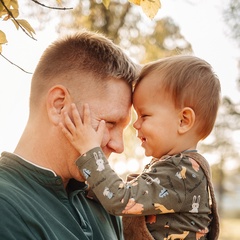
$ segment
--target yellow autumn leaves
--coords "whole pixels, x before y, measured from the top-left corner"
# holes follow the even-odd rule
[[[33,28],[31,26],[26,20],[22,19],[17,19],[17,18],[19,14],[19,10],[18,1],[16,0],[0,0],[0,18],[4,21],[6,21],[10,19],[13,22],[17,29],[21,28],[22,30],[32,37],[35,32]],[[7,39],[5,34],[4,32],[0,30],[0,54],[2,51],[2,45],[7,43]]]
[[[2,45],[7,43],[7,41],[6,36],[4,32],[0,30],[0,54],[2,51]]]
[[[139,6],[141,6],[142,9],[145,14],[151,19],[153,19],[157,13],[160,8],[161,8],[161,4],[160,0],[128,0],[129,2]]]
[[[0,0],[0,18],[4,21],[10,20],[13,22],[17,29],[21,28],[26,34],[33,38],[33,34],[35,34],[35,31],[27,21],[23,19],[18,19],[19,13],[19,9],[18,0]],[[145,14],[151,19],[153,19],[156,15],[158,11],[161,7],[161,3],[160,0],[127,0],[131,3],[140,6]],[[0,30],[0,55],[2,51],[2,45],[7,43],[7,39],[5,34],[4,32]],[[102,2],[107,9],[108,9],[111,0],[102,0]],[[61,5],[62,0],[56,0],[57,4]]]
[[[158,11],[161,7],[161,3],[160,0],[128,0],[129,2],[134,4],[140,6],[145,14],[151,19],[153,19],[156,15]],[[106,8],[108,9],[109,5],[111,0],[102,0],[103,3]]]

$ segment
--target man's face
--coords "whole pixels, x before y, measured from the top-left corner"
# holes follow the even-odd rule
[[[89,95],[96,96],[84,100],[88,103],[91,111],[92,125],[95,129],[98,127],[100,121],[103,120],[106,122],[106,127],[103,139],[101,146],[107,158],[113,152],[122,153],[124,149],[123,138],[123,131],[130,122],[131,112],[131,90],[127,83],[121,80],[117,79],[113,79],[108,82],[107,88],[99,94],[98,89],[94,89],[91,91],[98,91],[98,93]]]

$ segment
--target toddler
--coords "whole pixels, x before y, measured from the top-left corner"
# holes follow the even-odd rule
[[[179,55],[166,58],[146,64],[143,68],[134,90],[133,97],[133,105],[138,117],[133,126],[137,131],[137,136],[141,140],[146,156],[152,156],[152,160],[145,168],[141,174],[130,176],[127,182],[123,181],[111,168],[101,149],[103,132],[106,131],[104,118],[100,123],[97,130],[91,127],[91,119],[89,106],[84,104],[82,120],[74,104],[72,108],[72,119],[65,113],[65,126],[61,123],[63,131],[69,140],[81,155],[76,163],[97,198],[110,214],[123,216],[124,230],[125,239],[134,240],[145,239],[157,239],[161,240],[176,239],[218,239],[219,231],[219,222],[215,197],[211,179],[210,169],[206,160],[197,150],[197,143],[209,135],[213,128],[220,102],[220,82],[209,63],[194,56]],[[115,123],[111,123],[113,128]]]

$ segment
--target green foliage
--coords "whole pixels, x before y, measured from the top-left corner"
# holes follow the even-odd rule
[[[70,15],[62,15],[61,22],[58,31],[64,33],[67,31],[76,30],[80,28],[85,28],[93,31],[102,33],[107,36],[127,51],[127,53],[139,63],[143,63],[163,57],[183,53],[192,53],[191,45],[185,39],[181,34],[179,27],[175,24],[171,18],[167,18],[151,21],[139,12],[138,6],[131,4],[126,0],[119,1],[117,0],[112,0],[107,10],[99,1],[93,0],[81,0],[74,8]]]
[[[19,9],[18,0],[0,0],[0,17],[4,21],[11,19],[15,25],[17,29],[21,28],[24,32],[32,38],[34,39],[33,34],[35,34],[35,31],[27,21],[23,19],[18,19],[19,13]],[[143,11],[148,17],[152,19],[157,13],[159,9],[161,6],[160,0],[138,0],[140,1],[128,0],[131,2],[142,7]],[[2,45],[6,43],[7,39],[5,33],[1,31],[0,34],[0,39],[3,39],[0,43],[0,54],[2,51]],[[44,7],[61,10],[66,10],[66,8],[61,8],[49,7],[41,3],[36,0],[31,0],[35,3]],[[102,4],[105,8],[108,11],[109,7],[111,0],[102,0]],[[55,0],[58,5],[59,5],[63,4],[61,0]],[[105,13],[107,13],[106,10]],[[109,11],[108,14],[109,16]]]
[[[230,29],[231,35],[233,39],[237,40],[237,43],[240,44],[240,6],[240,0],[230,0],[229,6],[228,4],[226,7],[224,13],[224,18],[226,23]]]

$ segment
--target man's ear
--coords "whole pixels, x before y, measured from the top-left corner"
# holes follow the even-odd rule
[[[184,107],[179,113],[179,125],[178,130],[179,134],[183,134],[189,131],[193,126],[195,122],[195,113],[193,109],[188,107]]]
[[[47,97],[47,110],[48,116],[50,120],[54,125],[58,125],[61,120],[62,116],[62,109],[70,106],[72,101],[68,90],[67,89],[67,88],[61,85],[54,85],[49,91]]]

